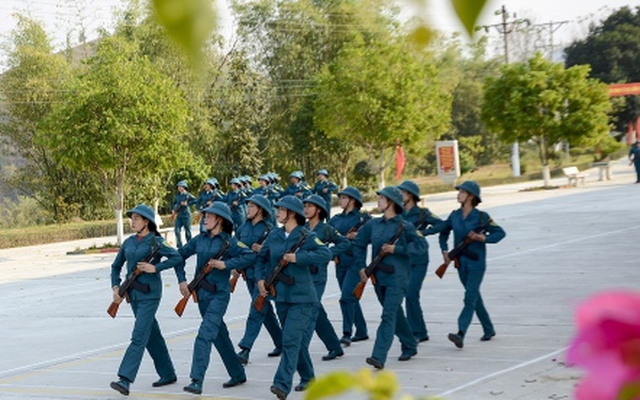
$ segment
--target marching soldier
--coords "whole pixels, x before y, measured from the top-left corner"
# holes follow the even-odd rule
[[[340,304],[343,322],[343,335],[340,340],[343,346],[350,346],[352,342],[358,342],[369,338],[366,322],[358,299],[353,295],[353,291],[360,281],[359,270],[355,263],[352,251],[350,250],[334,259],[336,266],[336,275],[341,292]],[[370,218],[369,214],[360,211],[362,204],[362,198],[359,190],[353,187],[347,187],[338,193],[339,205],[343,211],[332,218],[329,222],[340,234],[352,241],[356,236],[358,230]],[[352,330],[355,323],[356,331],[352,337]]]
[[[484,333],[480,341],[490,341],[496,333],[493,325],[480,293],[480,288],[486,269],[486,243],[499,243],[506,235],[505,231],[493,221],[486,212],[480,211],[475,207],[481,202],[480,187],[475,181],[466,181],[455,187],[458,191],[457,200],[462,206],[458,209],[453,211],[443,223],[428,229],[428,233],[440,233],[439,241],[445,263],[451,262],[448,258],[448,240],[451,230],[454,235],[454,243],[458,244],[468,238],[472,241],[456,261],[458,276],[465,290],[463,308],[458,318],[458,333],[449,333],[448,338],[457,348],[462,348],[465,336],[475,312],[482,326]]]
[[[131,339],[118,370],[119,380],[110,384],[111,388],[126,396],[129,396],[130,384],[135,381],[144,352],[146,348],[154,362],[154,366],[161,379],[152,384],[153,387],[159,387],[175,383],[177,379],[175,369],[155,315],[159,306],[162,294],[162,283],[160,273],[164,269],[175,268],[179,283],[186,279],[179,273],[185,264],[177,250],[168,245],[157,231],[154,211],[147,205],[141,204],[125,213],[131,220],[131,228],[136,233],[125,240],[111,266],[111,282],[114,302],[120,304],[124,298],[119,296],[120,277],[122,268],[126,261],[127,277],[137,269],[141,272],[128,294],[135,318]],[[159,254],[149,262],[142,261],[157,249]]]
[[[298,197],[299,199],[303,199],[310,195],[311,191],[309,187],[304,180],[304,174],[300,171],[295,171],[290,174],[290,184],[282,193],[283,196],[290,195]]]
[[[230,182],[232,190],[225,196],[225,203],[229,206],[233,220],[235,231],[245,220],[245,208],[244,201],[246,197],[245,193],[241,191],[242,185],[241,181],[237,178],[233,178]]]
[[[387,187],[378,192],[378,209],[384,213],[382,217],[373,219],[367,222],[352,242],[356,264],[360,269],[361,281],[366,282],[368,278],[365,273],[367,246],[372,243],[373,255],[385,254],[378,270],[374,272],[373,278],[375,293],[382,307],[382,318],[376,333],[376,337],[371,357],[366,359],[366,363],[377,369],[383,369],[395,332],[401,343],[401,354],[398,361],[407,361],[417,354],[417,342],[405,317],[402,306],[411,272],[411,258],[423,253],[426,247],[426,242],[411,223],[404,221],[401,215],[403,211],[402,193],[395,187]],[[397,236],[397,240],[392,243],[393,236]]]
[[[202,320],[194,345],[192,364],[190,375],[191,383],[183,390],[195,394],[202,394],[204,377],[210,361],[212,343],[216,348],[230,377],[229,381],[222,384],[225,389],[246,383],[245,369],[236,357],[226,324],[223,319],[230,301],[230,290],[229,283],[230,271],[244,268],[255,262],[255,254],[245,245],[232,236],[233,221],[229,209],[225,203],[215,202],[204,210],[205,232],[201,233],[179,250],[180,254],[185,260],[195,254],[197,257],[195,277],[208,265],[213,268],[206,276],[196,294],[198,300],[197,304]],[[186,281],[180,284],[180,291],[183,296],[190,295]]]
[[[209,206],[215,201],[216,195],[214,190],[215,184],[214,178],[210,178],[205,181],[204,186],[204,190],[200,194],[196,201],[196,208],[199,213],[198,216],[199,224],[200,228],[200,232],[205,232],[204,224],[204,220],[202,217],[201,219],[203,210]]]
[[[264,308],[260,312],[254,307],[252,302],[249,307],[249,311],[244,334],[239,344],[241,350],[236,354],[242,364],[248,364],[250,352],[263,324],[269,333],[275,346],[274,350],[267,355],[271,357],[278,357],[282,351],[282,330],[270,301],[265,302]],[[236,232],[236,237],[248,246],[256,253],[260,251],[263,243],[273,226],[267,221],[272,219],[271,213],[272,207],[268,199],[260,194],[256,194],[247,201],[247,219]],[[252,265],[244,269],[243,273],[246,278],[246,284],[253,301],[260,295],[256,284],[255,269]],[[239,274],[235,270],[233,274]]]
[[[416,256],[411,258],[411,272],[406,293],[405,305],[406,311],[406,316],[413,333],[418,343],[429,340],[428,331],[424,320],[422,308],[420,302],[420,294],[423,282],[426,276],[429,259],[428,242],[425,250]],[[402,193],[404,208],[403,218],[414,225],[416,229],[422,232],[429,226],[433,226],[443,221],[436,216],[427,208],[422,208],[417,205],[420,200],[420,191],[418,185],[408,179],[398,186]]]
[[[170,218],[174,223],[174,231],[176,238],[176,244],[178,249],[182,247],[182,237],[181,232],[184,228],[185,236],[187,242],[192,239],[191,226],[191,211],[190,207],[196,203],[196,198],[188,192],[188,186],[186,181],[182,180],[177,183],[178,194],[174,198],[172,205],[172,214]]]
[[[332,259],[342,254],[351,248],[351,242],[343,236],[334,228],[324,222],[328,214],[325,201],[322,197],[314,194],[303,200],[304,206],[304,212],[308,222],[306,226],[309,230],[313,231],[327,246],[333,242],[334,246],[330,247]],[[323,356],[322,360],[326,361],[335,359],[344,355],[340,341],[332,325],[322,304],[321,300],[326,287],[328,275],[327,270],[328,263],[312,266],[311,271],[318,300],[317,308],[315,314],[317,316],[315,326],[315,331],[324,344],[328,351],[327,355]],[[314,329],[310,329],[311,335]]]
[[[292,196],[284,196],[275,206],[277,210],[277,222],[283,226],[272,230],[259,253],[256,268],[256,275],[261,296],[265,297],[269,295],[269,289],[265,285],[265,280],[272,275],[277,268],[286,265],[274,282],[276,309],[283,328],[282,355],[270,391],[281,400],[285,399],[290,392],[293,384],[293,374],[296,369],[300,375],[301,381],[296,387],[297,391],[304,390],[315,376],[313,366],[308,348],[311,336],[308,328],[314,325],[313,315],[318,301],[311,274],[310,266],[326,263],[330,260],[330,251],[315,234],[304,228],[305,218],[301,200]]]
[[[313,193],[318,195],[322,197],[326,203],[327,215],[327,221],[331,216],[331,205],[332,207],[331,194],[332,192],[337,190],[338,186],[333,182],[328,180],[329,174],[326,169],[321,169],[316,173],[318,180],[313,189]]]

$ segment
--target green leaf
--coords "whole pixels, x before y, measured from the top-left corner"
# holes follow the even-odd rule
[[[451,0],[454,8],[458,17],[463,24],[469,36],[472,36],[474,31],[475,25],[480,13],[484,7],[486,0]]]
[[[315,380],[309,387],[305,393],[305,400],[315,400],[333,396],[340,394],[354,387],[357,383],[351,373],[344,371],[337,371],[323,376]]]
[[[166,30],[169,36],[185,50],[190,59],[195,60],[201,59],[201,48],[215,26],[215,13],[212,7],[212,2],[208,0],[153,0],[154,7],[158,20]]]
[[[622,389],[618,396],[618,400],[631,400],[638,399],[640,395],[640,382],[633,382],[625,385]]]

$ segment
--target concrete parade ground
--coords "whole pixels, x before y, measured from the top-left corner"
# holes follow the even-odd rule
[[[396,373],[401,387],[398,398],[405,393],[418,397],[439,396],[446,400],[491,399],[570,399],[582,372],[564,365],[565,350],[574,332],[573,315],[577,303],[598,291],[615,288],[638,289],[640,247],[633,244],[640,238],[639,216],[635,203],[640,197],[640,184],[635,185],[635,172],[625,159],[613,163],[611,180],[598,181],[598,169],[591,169],[584,185],[569,188],[565,177],[551,181],[562,188],[551,190],[523,190],[543,184],[539,181],[483,188],[481,208],[506,230],[508,236],[498,245],[488,245],[488,267],[482,287],[483,298],[496,327],[497,336],[489,342],[479,342],[482,330],[475,318],[461,350],[447,340],[447,333],[457,331],[456,320],[462,306],[463,290],[453,267],[441,281],[433,273],[442,260],[436,237],[428,237],[431,260],[421,296],[431,341],[420,343],[416,358],[399,363],[400,345],[395,338],[385,368]],[[131,307],[123,303],[115,320],[105,313],[111,299],[109,272],[115,253],[70,255],[66,252],[116,240],[111,237],[37,246],[0,250],[0,399],[117,399],[123,397],[110,388],[134,325]],[[188,384],[193,344],[200,320],[196,305],[190,303],[181,319],[172,311],[180,297],[175,273],[163,272],[164,294],[157,316],[178,373],[178,383],[157,389],[150,386],[157,378],[149,355],[145,354],[136,382],[131,387],[131,399],[186,399],[199,398],[181,391]],[[229,379],[215,349],[204,385],[202,399],[274,399],[269,390],[279,359],[266,357],[274,346],[264,328],[251,352],[246,384],[225,390],[221,384]],[[365,358],[370,356],[381,311],[371,286],[367,287],[361,303],[368,323],[370,339],[345,348],[345,356],[332,361],[320,360],[327,350],[315,335],[310,349],[317,377],[334,370],[357,371],[366,367]],[[225,317],[234,344],[242,337],[250,301],[245,285],[238,284]],[[339,335],[342,331],[338,292],[332,263],[323,303]],[[426,206],[444,219],[456,206],[454,191],[426,197]],[[349,392],[340,399],[366,399],[363,393]],[[193,276],[194,257],[187,262],[188,280]],[[289,399],[302,399],[304,394],[292,392]]]

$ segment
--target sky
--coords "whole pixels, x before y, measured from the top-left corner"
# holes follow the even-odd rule
[[[77,26],[83,26],[89,40],[95,38],[100,27],[110,28],[113,23],[113,13],[115,9],[122,6],[124,0],[0,0],[0,42],[5,42],[17,22],[11,15],[17,12],[28,13],[33,17],[44,22],[47,31],[51,36],[56,47],[63,48],[68,35],[72,44],[78,43],[79,30]],[[554,40],[558,45],[567,44],[576,39],[583,38],[587,34],[589,21],[598,21],[613,11],[625,5],[634,8],[640,6],[640,0],[539,0],[533,1],[511,0],[488,0],[477,25],[488,25],[501,23],[501,16],[494,13],[504,4],[511,18],[515,12],[517,18],[528,18],[533,24],[567,21],[554,32]],[[456,18],[450,0],[395,0],[402,9],[402,17],[421,16],[434,28],[448,32],[462,31],[462,26]],[[232,32],[233,22],[232,17],[227,7],[228,0],[216,0],[219,11],[219,29],[226,35]],[[5,60],[3,50],[0,50],[0,68],[4,66]]]

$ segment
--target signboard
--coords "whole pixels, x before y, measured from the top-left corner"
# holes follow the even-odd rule
[[[458,148],[458,143],[457,139],[452,141],[436,141],[436,152],[438,172],[438,176],[442,179],[444,183],[450,184],[454,184],[456,180],[460,175],[460,170]]]

